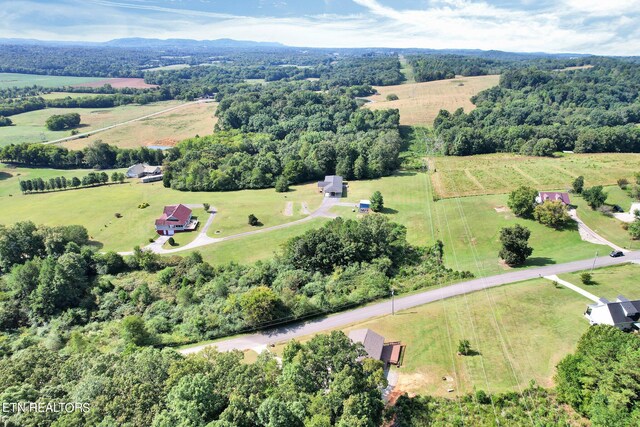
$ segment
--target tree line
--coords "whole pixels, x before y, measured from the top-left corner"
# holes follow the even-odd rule
[[[125,149],[109,145],[97,139],[81,150],[72,150],[52,144],[28,143],[10,144],[0,148],[0,158],[3,162],[29,166],[49,167],[58,169],[81,168],[107,169],[128,167],[137,163],[147,163],[157,165],[162,164],[166,154],[161,150],[155,150],[144,147]]]
[[[46,181],[42,178],[29,179],[25,180],[20,180],[20,188],[23,194],[35,192],[39,192],[70,189],[91,186],[104,185],[109,182],[109,176],[104,172],[91,172],[82,178],[74,177],[69,179],[64,176],[52,177]],[[122,183],[125,179],[125,174],[117,171],[112,173],[110,178],[112,183]]]

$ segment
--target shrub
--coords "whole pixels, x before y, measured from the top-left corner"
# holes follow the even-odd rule
[[[580,276],[581,282],[586,285],[588,285],[592,283],[592,276],[591,274],[587,272],[584,272],[580,274]]]
[[[150,206],[150,204],[146,202],[144,202],[138,205],[139,210],[140,209],[145,209],[145,208]]]
[[[122,218],[122,214],[120,213],[116,213],[113,215],[117,218]]]
[[[205,210],[206,211],[208,212],[210,208],[210,204],[208,203],[203,203],[203,206]]]
[[[399,97],[395,94],[392,93],[387,95],[386,98],[387,101],[394,101],[399,99]]]
[[[253,214],[249,214],[248,217],[248,224],[252,226],[257,226],[259,223],[259,221],[257,217]]]
[[[458,353],[462,355],[467,355],[471,353],[471,345],[469,341],[470,340],[464,339],[459,341],[458,348]]]
[[[285,176],[281,176],[279,177],[278,177],[275,183],[275,191],[278,192],[288,192],[289,190],[289,183]]]
[[[617,185],[622,189],[626,189],[629,183],[629,181],[625,178],[621,178],[617,180]]]
[[[171,246],[175,246],[176,244],[175,239],[172,237],[171,236],[168,240],[168,244]]]

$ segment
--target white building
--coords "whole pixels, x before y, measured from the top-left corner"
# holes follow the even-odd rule
[[[151,175],[156,175],[161,174],[162,171],[160,166],[151,166],[145,163],[138,163],[128,168],[126,173],[127,177],[132,178],[140,178]]]
[[[584,314],[592,325],[603,324],[613,326],[625,331],[640,330],[640,300],[631,301],[619,294],[616,301],[612,302],[602,298],[597,302],[588,306]]]

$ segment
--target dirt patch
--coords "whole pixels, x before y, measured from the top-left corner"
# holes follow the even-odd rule
[[[450,375],[446,375],[446,379],[451,377],[452,381],[443,381],[442,376],[438,376],[435,372],[435,370],[420,371],[409,373],[401,372],[399,376],[398,382],[394,390],[403,390],[409,392],[409,395],[412,395],[412,391],[426,389],[437,388],[439,392],[438,394],[447,394],[447,390],[452,387],[455,383]]]
[[[507,264],[504,260],[500,259],[498,262],[501,267],[503,267],[503,269],[508,270],[512,269],[512,267]]]
[[[176,145],[179,141],[179,140],[172,138],[165,138],[154,141],[147,141],[146,144],[148,146],[170,146],[172,147]]]
[[[301,205],[301,213],[305,215],[309,215],[311,213],[306,202],[302,202]]]
[[[143,78],[108,78],[110,79],[99,80],[92,82],[84,83],[71,86],[74,87],[88,87],[92,88],[101,87],[106,84],[110,84],[114,88],[155,88],[159,85],[153,85],[145,83]]]
[[[287,202],[283,212],[284,217],[285,216],[292,216],[293,214],[293,202]]]
[[[503,206],[498,206],[494,207],[494,210],[499,213],[509,212],[509,209],[507,207]]]

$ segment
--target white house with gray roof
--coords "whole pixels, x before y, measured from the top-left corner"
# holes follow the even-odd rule
[[[343,177],[335,175],[330,176],[325,176],[324,181],[319,181],[318,184],[319,191],[324,194],[325,197],[342,197],[343,191]]]
[[[600,298],[597,302],[588,306],[584,315],[592,325],[603,324],[614,326],[625,331],[640,330],[640,300],[631,301],[620,294],[615,301],[611,302],[604,298]]]

